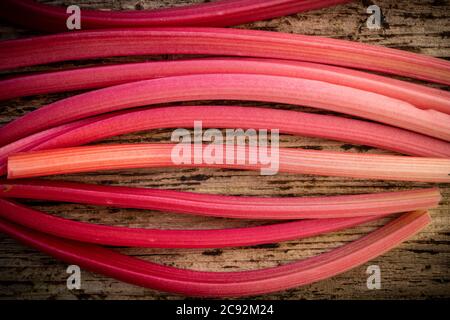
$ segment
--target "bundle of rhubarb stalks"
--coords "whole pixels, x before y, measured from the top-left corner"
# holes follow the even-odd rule
[[[32,247],[71,264],[136,285],[190,296],[229,297],[256,295],[293,288],[331,277],[360,265],[390,250],[423,229],[431,220],[427,210],[438,206],[441,198],[438,187],[369,194],[311,197],[254,197],[215,195],[168,190],[87,184],[40,179],[45,176],[106,170],[160,167],[180,167],[171,160],[172,144],[130,144],[84,145],[122,134],[162,128],[192,127],[195,121],[202,121],[203,127],[276,129],[285,134],[322,138],[369,146],[399,153],[403,155],[367,154],[279,148],[280,172],[365,179],[450,183],[450,93],[411,81],[394,79],[388,74],[450,86],[450,62],[418,54],[348,41],[318,37],[221,27],[329,6],[348,1],[274,1],[222,0],[194,6],[138,12],[111,12],[88,10],[82,14],[83,31],[64,32],[67,15],[65,9],[26,0],[2,0],[0,12],[12,22],[53,34],[3,41],[0,47],[0,71],[67,61],[125,56],[183,54],[183,59],[96,66],[27,74],[1,79],[0,99],[84,90],[79,94],[42,106],[0,128],[0,174],[6,176],[0,183],[0,231]],[[353,227],[396,214],[396,218],[373,232],[355,241],[314,257],[272,268],[235,272],[203,272],[160,265],[125,255],[103,246],[120,246],[154,248],[215,248],[253,245],[305,238]],[[32,209],[15,201],[21,199],[55,201],[124,208],[147,209],[214,217],[280,221],[268,225],[240,228],[193,230],[167,230],[109,226],[69,220]],[[212,105],[182,106],[182,101],[217,101],[229,100],[289,104],[328,110],[342,115],[327,115],[257,107]],[[254,164],[230,164],[224,155],[223,165],[192,163],[192,167],[221,167],[258,171],[261,166]],[[168,103],[181,105],[160,106]]]

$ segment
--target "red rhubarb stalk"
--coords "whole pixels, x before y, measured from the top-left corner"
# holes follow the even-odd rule
[[[320,37],[252,30],[217,28],[158,28],[156,29],[130,29],[83,31],[36,37],[27,39],[4,41],[0,47],[0,70],[64,61],[119,56],[173,54],[204,54],[209,55],[254,57],[315,62],[381,72],[446,84],[450,84],[450,62],[435,58],[399,50],[341,40]]]
[[[96,205],[167,211],[179,213],[232,218],[253,219],[271,219],[275,220],[294,219],[313,219],[340,218],[379,215],[431,208],[437,207],[441,198],[438,188],[368,194],[319,197],[253,197],[216,195],[144,188],[138,188],[110,186],[40,180],[0,181],[0,198],[14,198],[59,201]]]
[[[90,67],[28,75],[11,78],[0,82],[0,100],[31,95],[61,92],[105,87],[130,82],[163,77],[196,74],[229,73],[261,74],[294,77],[322,81],[377,93],[408,102],[422,109],[434,109],[446,113],[450,113],[450,93],[421,85],[380,76],[349,69],[325,65],[291,61],[264,59],[234,58],[212,58],[208,59],[161,61]]]
[[[250,22],[263,20],[296,13],[328,7],[343,3],[350,2],[350,0],[266,0],[262,1],[248,0],[216,0],[216,1],[180,7],[138,11],[106,11],[82,9],[82,29],[133,27],[160,27],[183,26],[212,27],[221,27],[237,25]],[[0,4],[0,16],[9,21],[35,30],[51,32],[62,32],[67,31],[66,22],[70,14],[66,13],[66,8],[47,5],[31,0],[3,0]]]
[[[430,215],[425,212],[415,212],[403,215],[366,236],[343,246],[320,255],[281,266],[256,270],[232,272],[213,272],[195,271],[160,265],[124,255],[98,246],[65,240],[31,230],[0,219],[0,232],[4,233],[27,245],[71,264],[76,264],[88,270],[144,287],[191,296],[219,297],[244,296],[263,294],[292,288],[316,282],[344,272],[363,264],[397,246],[427,226],[430,222]]]
[[[450,115],[433,110],[421,110],[406,102],[370,92],[319,81],[278,76],[239,74],[208,74],[204,75],[190,75],[147,80],[110,87],[78,95],[58,101],[40,108],[0,128],[0,146],[49,127],[86,117],[108,112],[146,105],[172,102],[204,100],[241,100],[284,103],[310,106],[343,113],[378,121],[445,140],[450,140]]]
[[[161,128],[192,128],[195,121],[202,121],[203,128],[229,128],[278,129],[281,133],[317,137],[366,145],[398,152],[410,155],[434,157],[450,158],[450,143],[437,139],[394,127],[363,121],[334,116],[273,109],[248,107],[228,106],[175,106],[171,107],[153,108],[129,112],[90,123],[48,140],[40,144],[38,150],[77,146],[123,134]]]
[[[120,145],[106,145],[66,148],[15,154],[8,158],[8,177],[12,179],[44,176],[49,175],[88,172],[103,170],[138,168],[169,167],[200,167],[227,168],[251,170],[262,170],[270,165],[262,165],[260,161],[248,161],[252,159],[259,159],[260,151],[257,147],[230,146],[234,148],[233,155],[223,150],[222,155],[213,155],[206,150],[206,146],[198,145],[184,145],[187,159],[183,159],[184,163],[176,164],[172,158],[172,154],[178,145],[170,144],[124,144]],[[405,181],[438,182],[450,182],[450,159],[409,157],[372,154],[360,154],[341,152],[333,152],[279,148],[279,159],[272,159],[272,165],[281,172],[374,179]],[[246,155],[242,162],[235,160],[236,155]],[[202,157],[199,164],[196,157],[199,152]],[[226,145],[219,145],[224,150]]]
[[[379,218],[381,216],[371,216],[336,219],[306,220],[243,228],[196,230],[170,230],[135,228],[108,226],[74,221],[50,215],[4,199],[0,199],[0,217],[35,230],[63,238],[102,245],[159,248],[220,248],[264,244],[303,238],[348,228]]]

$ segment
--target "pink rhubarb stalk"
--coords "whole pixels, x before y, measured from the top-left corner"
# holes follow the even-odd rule
[[[110,186],[40,180],[22,181],[0,181],[0,198],[14,198],[59,201],[126,208],[131,208],[157,210],[179,213],[231,218],[284,220],[289,219],[315,219],[338,218],[378,215],[403,212],[437,207],[441,198],[438,188],[368,194],[316,197],[253,197],[216,195],[144,188],[138,188]]]
[[[230,146],[235,154],[223,151],[221,155],[213,155],[202,145],[184,146],[184,152],[190,151],[189,159],[184,159],[182,164],[175,164],[172,158],[175,147],[181,145],[165,144],[124,144],[120,145],[106,145],[66,148],[17,154],[9,157],[8,162],[8,177],[12,179],[44,176],[49,175],[135,168],[172,167],[200,167],[227,168],[251,170],[259,170],[266,167],[259,162],[255,163],[248,159],[259,159],[260,150],[256,147]],[[341,152],[333,152],[279,148],[279,160],[275,159],[272,164],[278,167],[280,172],[373,179],[405,181],[438,182],[450,182],[450,159],[409,157],[372,154],[360,154]],[[235,155],[246,155],[242,162],[236,161]],[[196,153],[201,155],[200,163],[197,163]],[[224,149],[226,145],[218,145]]]
[[[155,29],[127,29],[84,31],[73,32],[8,41],[4,41],[0,47],[0,70],[64,61],[119,56],[173,54],[199,54],[229,56],[241,56],[314,62],[388,73],[450,85],[450,62],[435,58],[399,50],[341,40],[319,37],[253,30],[218,28],[157,28]]]
[[[421,85],[349,69],[325,65],[301,62],[265,59],[235,58],[211,58],[209,59],[201,59],[166,61],[160,61],[91,67],[34,74],[16,77],[0,81],[0,100],[31,95],[61,92],[105,87],[124,83],[164,77],[194,74],[232,73],[261,74],[294,77],[327,82],[372,92],[408,102],[422,109],[433,109],[450,114],[450,93]]]
[[[58,101],[38,109],[0,128],[0,146],[49,127],[54,126],[97,114],[145,105],[183,101],[210,100],[241,100],[284,103],[310,106],[343,113],[378,121],[445,140],[450,140],[450,115],[433,110],[421,110],[406,102],[370,92],[320,81],[288,77],[244,74],[208,74],[204,75],[190,75],[147,80],[114,86],[78,95]]]
[[[344,272],[363,264],[397,246],[427,226],[430,222],[430,215],[425,212],[415,212],[403,215],[377,230],[355,241],[320,255],[281,266],[256,270],[232,272],[213,272],[195,271],[160,265],[124,255],[101,247],[62,239],[34,231],[8,222],[0,219],[0,232],[4,233],[27,245],[71,264],[76,264],[85,269],[144,287],[191,296],[218,297],[245,296],[263,294],[293,288],[322,280]]]
[[[371,146],[394,151],[410,155],[434,157],[450,158],[450,143],[437,139],[394,127],[363,121],[334,116],[273,109],[263,108],[231,106],[173,106],[132,111],[93,122],[59,135],[40,144],[38,150],[77,146],[123,134],[161,128],[192,128],[195,121],[202,121],[203,128],[229,128],[278,129],[281,133],[323,138]]]

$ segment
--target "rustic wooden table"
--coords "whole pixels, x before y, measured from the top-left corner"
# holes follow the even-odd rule
[[[325,281],[278,293],[256,297],[260,299],[313,299],[450,298],[450,242],[449,215],[450,185],[440,185],[443,196],[440,208],[431,210],[433,223],[422,232],[399,247],[360,267]],[[446,59],[450,59],[450,0],[380,0],[374,1],[364,0],[327,9],[246,25],[247,28],[325,36],[374,44],[421,53]],[[404,189],[427,186],[423,183],[402,183],[282,174],[266,177],[250,172],[230,170],[190,169],[181,170],[151,169],[64,176],[67,180],[106,184],[162,188],[209,193],[218,193],[231,195],[296,196],[351,194]],[[50,257],[28,248],[5,236],[0,234],[0,298],[31,299],[179,299],[183,297],[134,286],[82,270],[81,290],[68,290],[66,286],[66,265]],[[176,250],[119,248],[122,253],[177,267],[216,271],[233,271],[274,266],[321,253],[356,239],[386,222],[380,221],[328,235],[295,241],[252,247],[211,250]],[[91,206],[34,201],[30,203],[36,208],[68,218],[96,223],[137,227],[178,228],[210,228],[255,225],[255,222],[207,218],[150,211],[101,208]],[[40,106],[73,94],[67,93],[16,99],[0,103],[0,123],[4,124]],[[187,0],[180,1],[96,0],[61,1],[44,1],[53,4],[76,4],[88,8],[138,9],[195,2]],[[366,153],[383,153],[372,148],[319,139],[289,136],[281,136],[281,146]],[[171,130],[155,130],[150,132],[127,135],[102,142],[164,142],[169,141]],[[371,4],[377,4],[384,12],[384,22],[381,30],[369,30],[366,26],[367,15],[364,10]],[[381,266],[381,290],[368,290],[366,286],[366,268],[373,264]],[[0,38],[5,39],[34,35],[34,33],[0,22]],[[76,66],[115,61],[142,61],[153,57],[135,57],[78,62]],[[256,105],[294,110],[322,111],[294,106],[242,103],[244,105]],[[21,72],[69,67],[76,64],[65,63],[44,67],[14,71]]]

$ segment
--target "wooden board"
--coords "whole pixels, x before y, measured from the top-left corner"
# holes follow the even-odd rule
[[[441,206],[431,211],[433,222],[425,230],[396,249],[353,270],[319,283],[278,293],[256,297],[267,299],[366,299],[397,298],[403,299],[444,298],[450,297],[450,248],[449,211],[450,185],[440,185],[443,195]],[[382,8],[385,19],[382,30],[368,30],[365,24],[368,16],[364,10],[372,1],[357,1],[347,5],[246,25],[246,28],[325,36],[387,46],[449,59],[450,55],[450,1],[435,0],[431,1],[385,0],[372,2]],[[183,170],[149,169],[66,176],[67,180],[116,185],[164,188],[189,191],[235,195],[294,196],[352,194],[406,189],[431,185],[422,183],[403,183],[281,174],[264,178],[256,173],[232,170],[188,169]],[[81,290],[66,289],[67,265],[19,244],[4,235],[0,235],[0,298],[31,299],[184,299],[179,296],[137,287],[83,270]],[[386,221],[379,221],[367,225],[319,237],[262,246],[213,250],[177,250],[120,248],[121,252],[152,261],[182,268],[217,271],[235,271],[274,266],[321,253],[351,241],[381,225]],[[76,220],[113,225],[125,225],[133,227],[184,228],[215,228],[254,225],[256,222],[206,218],[152,211],[103,208],[74,204],[32,202],[33,207]],[[16,99],[0,103],[0,125],[45,104],[75,94],[67,93]],[[54,4],[77,4],[87,8],[137,9],[191,3],[195,1],[147,1],[127,0],[117,1],[95,0],[61,1],[45,1]],[[366,147],[312,138],[281,136],[281,146],[368,153],[388,153]],[[157,130],[110,139],[102,143],[119,142],[164,142],[169,141],[171,130]],[[381,290],[367,290],[365,269],[370,265],[380,265],[382,286]],[[0,39],[6,39],[34,35],[34,33],[0,22]],[[243,103],[244,104],[324,113],[320,111],[295,106]],[[103,61],[142,61],[150,57],[110,58]],[[51,69],[75,66],[70,63],[52,65]],[[103,62],[97,61],[77,62],[76,66]],[[20,71],[46,70],[50,67],[37,67]]]

